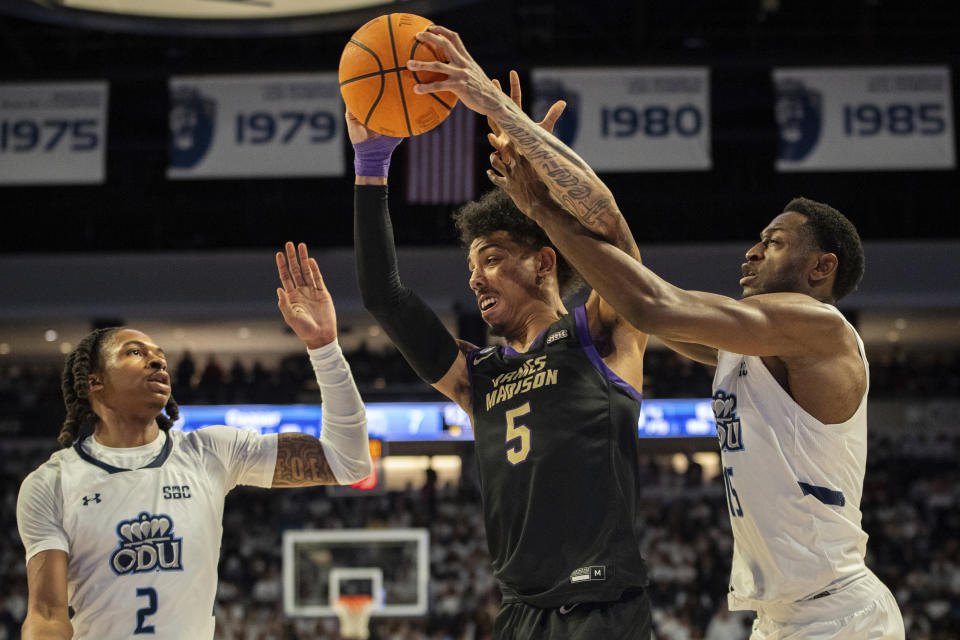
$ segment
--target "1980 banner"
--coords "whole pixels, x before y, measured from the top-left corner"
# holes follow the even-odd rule
[[[949,169],[955,166],[950,75],[948,67],[866,67],[862,68],[777,69],[773,75],[776,92],[776,114],[780,135],[777,169],[783,171],[838,170]]]
[[[108,83],[104,82],[76,82],[72,83],[29,83],[0,85],[0,184],[76,184],[101,183],[104,179],[104,154],[107,126]]]
[[[702,170],[711,168],[710,139],[709,72],[704,68],[668,68],[652,69],[538,69],[533,72],[535,98],[533,113],[539,120],[552,103],[560,99],[567,101],[567,108],[557,126],[557,135],[598,171],[675,170]]]
[[[336,75],[331,73],[285,75],[173,78],[170,82],[170,157],[168,176],[172,178],[324,176],[342,175],[344,169],[342,147],[344,128],[343,111]]]

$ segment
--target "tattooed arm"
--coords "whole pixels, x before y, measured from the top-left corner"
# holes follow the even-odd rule
[[[305,434],[285,433],[278,436],[278,451],[272,487],[296,487],[323,484],[350,484],[368,477],[373,469],[366,424],[365,410],[346,361],[337,342],[319,348],[307,350],[324,400],[320,439]]]
[[[316,260],[309,256],[305,243],[296,247],[288,241],[284,251],[276,254],[277,269],[283,288],[277,288],[278,305],[286,323],[305,344],[323,399],[321,434],[319,439],[303,434],[279,434],[278,451],[272,487],[295,487],[322,484],[350,484],[366,477],[374,470],[370,454],[364,406],[347,363],[337,342],[336,319],[332,298],[325,285]]]
[[[484,115],[506,135],[519,153],[527,158],[553,199],[574,216],[588,229],[639,260],[640,254],[632,235],[610,191],[584,160],[551,133],[532,121],[520,108],[519,79],[515,72],[511,72],[511,96],[507,96],[487,76],[466,50],[459,36],[446,28],[433,25],[417,36],[421,41],[443,52],[449,62],[408,61],[410,70],[433,71],[447,75],[447,80],[414,87],[419,94],[437,91],[450,91],[456,94],[468,108]]]
[[[320,440],[306,434],[287,433],[278,435],[278,452],[272,488],[309,486],[323,484],[338,484],[324,453]]]

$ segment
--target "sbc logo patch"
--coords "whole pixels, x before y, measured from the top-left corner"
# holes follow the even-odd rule
[[[151,515],[142,511],[137,518],[120,522],[116,529],[119,540],[118,548],[112,553],[110,561],[111,567],[117,575],[132,574],[153,571],[171,571],[182,570],[181,558],[182,540],[174,537],[172,518],[166,515]]]

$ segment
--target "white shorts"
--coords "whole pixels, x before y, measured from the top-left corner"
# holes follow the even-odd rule
[[[750,640],[905,640],[904,625],[899,608],[891,591],[870,571],[862,578],[830,595],[791,604],[767,605],[759,607]]]

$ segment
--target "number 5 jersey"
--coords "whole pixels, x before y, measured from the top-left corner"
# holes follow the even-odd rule
[[[553,608],[583,602],[617,600],[625,589],[647,586],[647,572],[640,550],[641,533],[636,518],[639,495],[638,424],[641,395],[606,366],[591,339],[583,306],[550,325],[523,354],[508,347],[489,347],[468,353],[475,439],[483,501],[486,534],[494,572],[506,603],[519,600],[537,607]]]

